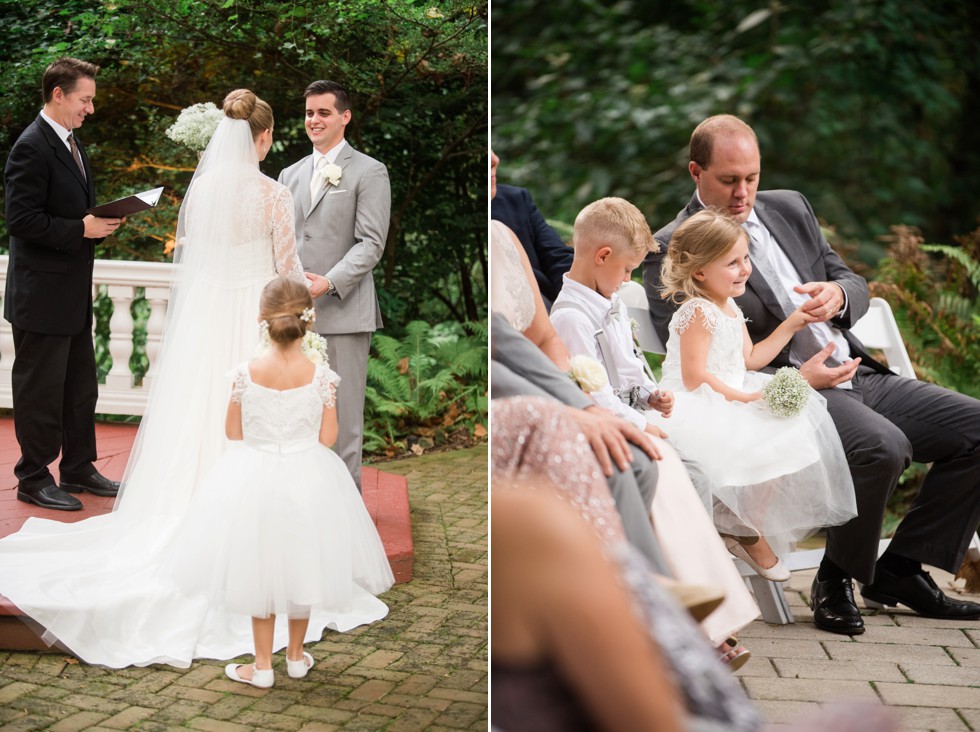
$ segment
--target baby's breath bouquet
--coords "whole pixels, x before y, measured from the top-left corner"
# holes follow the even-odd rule
[[[809,385],[797,369],[790,367],[782,367],[777,370],[770,381],[764,386],[762,391],[763,399],[771,412],[776,416],[787,417],[793,417],[800,413],[805,407],[810,396],[810,389]]]
[[[307,358],[315,364],[320,365],[329,366],[326,340],[314,331],[307,331],[302,339],[301,350]]]
[[[605,387],[608,382],[608,377],[603,366],[594,359],[586,356],[578,355],[569,359],[569,375],[584,393],[589,393],[598,391]]]
[[[166,135],[176,142],[183,144],[200,153],[205,150],[215,130],[223,117],[223,112],[211,102],[206,102],[193,105],[182,110],[177,119],[166,131]]]

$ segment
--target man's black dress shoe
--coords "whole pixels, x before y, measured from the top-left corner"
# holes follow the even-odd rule
[[[967,620],[980,619],[980,604],[974,602],[958,600],[947,597],[938,587],[927,571],[920,570],[917,574],[901,577],[877,566],[874,581],[862,588],[861,593],[865,599],[882,605],[895,606],[901,603],[924,617],[943,619],[960,619]]]
[[[852,580],[848,578],[820,581],[815,576],[811,589],[811,607],[814,613],[813,618],[814,623],[819,629],[839,634],[856,635],[864,633],[864,623],[854,598]]]
[[[110,480],[106,478],[97,472],[94,472],[86,477],[76,478],[63,476],[61,480],[61,488],[70,493],[77,493],[85,491],[97,496],[110,497],[116,497],[120,486],[118,482]]]
[[[34,504],[44,508],[69,511],[79,510],[83,508],[83,504],[78,500],[61,489],[53,482],[32,486],[18,485],[17,498],[21,501]]]

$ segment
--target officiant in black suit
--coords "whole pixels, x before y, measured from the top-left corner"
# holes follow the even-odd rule
[[[94,110],[96,65],[72,58],[60,58],[48,66],[42,78],[43,110],[16,140],[5,166],[6,222],[10,234],[9,257],[3,316],[11,323],[15,350],[12,379],[15,432],[22,453],[14,469],[18,482],[18,499],[50,509],[79,510],[83,504],[71,494],[86,491],[99,496],[115,496],[120,485],[99,474],[93,464],[97,456],[94,417],[98,388],[92,329],[93,318],[92,295],[95,244],[115,232],[125,219],[95,217],[85,213],[96,201],[92,170],[83,146],[73,133]],[[60,454],[60,488],[47,468]]]
[[[795,307],[803,306],[817,321],[797,333],[770,366],[797,366],[808,382],[824,396],[842,442],[854,483],[859,515],[842,526],[828,527],[826,552],[810,591],[815,625],[822,630],[849,635],[863,633],[864,624],[853,597],[852,578],[861,582],[864,599],[883,605],[903,604],[925,617],[964,620],[980,619],[980,604],[948,598],[922,567],[923,563],[955,573],[980,522],[980,401],[920,380],[900,377],[872,359],[850,329],[870,308],[867,281],[852,272],[827,243],[809,203],[800,192],[785,190],[758,191],[762,165],[757,137],[751,127],[732,115],[718,115],[701,122],[691,136],[689,171],[696,186],[695,195],[674,221],[655,234],[659,249],[644,261],[644,281],[655,328],[666,343],[668,323],[675,306],[660,297],[660,264],[676,227],[705,205],[724,209],[747,232],[753,268],[744,294],[737,299],[753,342],[764,340]],[[932,465],[912,505],[901,521],[887,550],[876,560],[886,502],[912,460]]]

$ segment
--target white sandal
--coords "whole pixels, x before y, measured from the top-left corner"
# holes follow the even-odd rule
[[[237,664],[234,663],[226,665],[225,670],[226,676],[232,680],[251,685],[260,688],[271,688],[274,683],[274,672],[271,668],[262,670],[258,669],[252,663],[253,669],[253,674],[251,679],[247,679],[239,676],[238,669],[242,666],[248,664]]]
[[[304,651],[302,659],[294,661],[287,658],[287,672],[289,677],[297,679],[305,677],[310,669],[314,666],[314,660],[311,654]]]

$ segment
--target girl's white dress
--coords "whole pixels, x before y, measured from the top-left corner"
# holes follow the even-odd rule
[[[276,615],[306,618],[312,609],[321,618],[320,623],[341,631],[385,617],[388,608],[374,596],[390,588],[395,581],[379,536],[343,460],[318,441],[324,405],[332,407],[338,377],[331,369],[317,365],[311,384],[281,392],[252,382],[247,362],[233,369],[232,399],[241,403],[244,440],[235,443],[221,456],[205,480],[177,537],[171,571],[174,582],[190,598],[205,596],[209,605],[233,614],[258,617]]]
[[[729,510],[715,510],[715,522],[721,532],[746,536],[746,525],[760,531],[778,551],[812,533],[818,527],[842,524],[857,514],[853,484],[839,436],[826,407],[826,400],[813,389],[807,406],[797,417],[775,417],[761,399],[748,403],[731,401],[705,384],[692,391],[686,390],[681,373],[680,337],[695,319],[700,319],[712,334],[707,360],[707,370],[733,389],[749,392],[760,391],[771,375],[746,371],[743,355],[743,315],[733,300],[729,301],[737,316],[728,316],[710,300],[690,299],[680,306],[671,319],[661,387],[675,391],[676,404],[671,418],[659,422],[678,451],[698,463],[713,485],[715,499]]]

